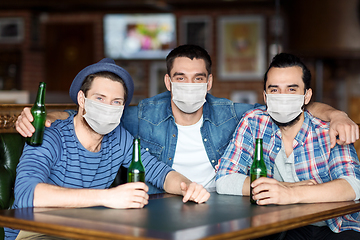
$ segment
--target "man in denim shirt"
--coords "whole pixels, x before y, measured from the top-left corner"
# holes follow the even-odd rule
[[[203,48],[193,45],[183,45],[172,50],[166,58],[167,68],[167,73],[163,78],[168,91],[147,99],[142,100],[137,106],[129,107],[124,113],[122,121],[123,126],[135,137],[140,137],[142,146],[155,156],[191,180],[201,184],[210,191],[215,189],[215,167],[231,139],[236,127],[244,112],[254,107],[243,103],[234,103],[227,99],[215,97],[206,92],[212,88],[213,78],[211,71],[211,58]],[[342,143],[350,143],[357,140],[359,132],[358,127],[343,112],[335,110],[329,106],[319,103],[314,103],[308,109],[316,116],[325,121],[331,121],[332,127],[332,142],[335,146],[337,132],[339,132],[339,138]],[[24,110],[16,123],[16,129],[24,136],[31,136],[33,128],[29,121],[33,119],[28,108]],[[67,113],[54,113],[52,119],[68,117]],[[149,185],[149,194],[161,191]],[[46,125],[50,126],[49,120]]]
[[[235,104],[227,99],[217,98],[208,93],[212,86],[213,78],[211,71],[211,59],[205,50],[197,46],[189,45],[183,45],[173,50],[167,57],[167,73],[164,78],[165,85],[168,91],[141,101],[136,108],[129,109],[122,121],[130,133],[136,136],[141,136],[142,146],[159,159],[191,179],[196,179],[206,188],[215,190],[215,173],[214,168],[225,149],[243,113],[254,106],[247,104]]]

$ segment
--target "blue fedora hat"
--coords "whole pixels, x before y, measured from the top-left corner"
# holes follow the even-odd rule
[[[127,89],[127,97],[125,107],[127,107],[130,103],[133,95],[134,89],[134,84],[132,79],[130,75],[126,70],[119,66],[115,64],[114,60],[109,58],[105,58],[97,63],[88,66],[79,72],[72,82],[69,92],[72,101],[78,104],[77,97],[78,92],[79,92],[83,82],[88,75],[100,72],[110,72],[115,74],[121,78],[124,82]]]

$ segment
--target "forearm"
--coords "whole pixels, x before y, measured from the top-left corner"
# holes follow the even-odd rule
[[[181,182],[185,182],[186,185],[188,185],[192,182],[184,176],[179,173],[175,171],[170,171],[167,175],[165,179],[164,186],[164,190],[169,193],[180,195],[182,195],[182,191],[180,186],[181,184]]]
[[[217,193],[221,194],[238,195],[249,196],[250,192],[250,182],[249,177],[243,174],[237,173],[233,173],[224,176],[216,180],[216,189]]]
[[[47,115],[47,120],[51,120],[49,121],[53,122],[59,119],[62,120],[64,120],[68,118],[69,117],[69,113],[64,111],[60,112],[56,111],[57,112],[49,112]]]
[[[292,187],[305,186],[314,185],[318,183],[315,180],[311,179],[310,180],[306,180],[298,182],[281,182],[284,186],[288,187]]]
[[[347,114],[345,112],[338,110],[334,108],[329,105],[322,103],[318,102],[314,102],[307,105],[306,108],[312,115],[324,121],[325,121],[329,122],[334,116],[340,114],[346,117],[347,117]]]
[[[36,185],[34,193],[34,207],[84,207],[99,206],[104,204],[102,200],[104,197],[106,189],[75,189],[65,188],[44,183],[40,183]]]
[[[294,196],[293,203],[307,203],[326,202],[330,202],[345,201],[354,200],[356,196],[354,191],[350,184],[346,180],[342,179],[337,179],[326,183],[313,185],[305,185],[295,186],[291,188],[293,192],[293,198]]]

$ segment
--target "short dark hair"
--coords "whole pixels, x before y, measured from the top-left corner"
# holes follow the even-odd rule
[[[206,50],[199,46],[195,45],[185,44],[187,45],[181,45],[171,51],[166,58],[167,70],[167,74],[171,75],[170,74],[170,73],[173,67],[173,63],[175,59],[175,58],[182,57],[186,57],[192,60],[195,58],[196,59],[201,59],[205,61],[206,69],[209,75],[210,73],[211,75],[211,70],[212,62],[210,56]]]
[[[305,87],[304,91],[305,91],[310,88],[311,80],[311,74],[309,70],[303,62],[299,58],[294,55],[287,53],[279,53],[273,58],[271,63],[264,76],[264,90],[266,91],[267,74],[271,68],[281,68],[292,67],[296,66],[301,67],[303,73],[302,77]]]
[[[125,105],[127,98],[127,93],[128,91],[126,86],[123,80],[117,75],[113,73],[109,72],[100,72],[92,74],[91,74],[87,76],[83,82],[81,87],[80,90],[84,92],[86,98],[87,93],[91,87],[93,80],[97,77],[101,77],[109,79],[113,81],[120,82],[122,85],[124,89],[124,105]]]

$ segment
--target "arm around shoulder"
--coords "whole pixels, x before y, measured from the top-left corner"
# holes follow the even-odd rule
[[[18,132],[24,137],[31,137],[32,135],[35,131],[35,129],[31,123],[33,121],[33,117],[30,111],[31,108],[27,107],[25,107],[19,116],[16,122],[15,123],[15,127]],[[53,112],[49,112],[46,117],[45,127],[50,127],[52,123],[58,119],[62,119],[62,120],[66,119],[71,115],[77,114],[76,113],[76,111],[72,110],[66,110],[68,111],[58,112],[59,111]]]
[[[345,112],[337,110],[330,106],[329,105],[317,102],[313,102],[307,106],[307,110],[313,115],[321,120],[330,122],[330,130],[329,134],[331,139],[331,147],[334,147],[337,142],[340,145],[348,144],[353,143],[359,139],[359,126],[350,119]]]
[[[253,109],[263,105],[256,103],[255,105],[243,103],[234,103],[234,106],[236,114],[238,119],[240,120],[244,114],[246,112]]]

